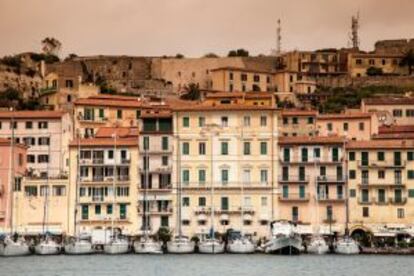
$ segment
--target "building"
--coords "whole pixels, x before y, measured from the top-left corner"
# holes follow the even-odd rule
[[[364,112],[379,112],[377,111],[387,112],[393,116],[394,123],[398,125],[408,125],[413,124],[414,112],[414,98],[407,97],[395,98],[387,98],[384,97],[380,98],[369,98],[361,100],[361,111]]]
[[[143,106],[143,101],[139,98],[135,97],[106,95],[100,95],[91,97],[79,99],[74,102],[74,123],[76,131],[78,131],[82,137],[93,137],[97,130],[102,127],[138,127],[140,118],[141,110]]]
[[[279,131],[280,137],[309,136],[313,136],[318,135],[316,124],[316,120],[318,112],[314,110],[299,110],[285,109],[280,111],[279,116]]]
[[[343,233],[346,220],[345,198],[346,196],[346,185],[344,151],[345,139],[337,136],[327,137],[282,137],[278,140],[280,149],[278,189],[278,210],[280,218],[290,220],[297,223],[302,234],[311,234],[317,232],[319,227],[321,233],[326,234],[335,232],[339,233]]]
[[[29,147],[27,153],[27,168],[30,176],[45,178],[49,173],[49,177],[59,177],[67,175],[69,166],[68,161],[69,156],[68,145],[73,135],[73,129],[71,117],[68,113],[53,111],[0,111],[0,137],[9,138],[13,135],[11,126],[13,123],[14,133],[16,143],[23,143]]]
[[[69,182],[68,178],[37,179],[26,177],[21,183],[21,188],[17,194],[16,211],[19,232],[29,235],[38,235],[47,232],[59,235],[68,233],[68,227],[69,219],[72,214],[69,209]],[[46,218],[44,211],[46,200]]]
[[[269,93],[257,92],[220,92],[206,91],[202,102],[208,105],[225,104],[236,104],[247,105],[262,106],[266,106],[271,107],[276,106],[276,100],[273,94]],[[184,102],[181,104],[185,104]]]
[[[348,57],[348,75],[352,77],[364,77],[370,75],[369,70],[376,69],[380,71],[380,74],[391,75],[404,75],[408,74],[407,67],[399,66],[404,54],[389,54],[367,53],[357,52],[359,53],[350,53]]]
[[[276,206],[273,195],[275,191],[277,178],[277,138],[278,124],[276,109],[272,106],[251,105],[220,100],[216,98],[215,102],[191,104],[172,105],[175,142],[174,146],[173,193],[181,192],[174,206],[181,206],[182,213],[177,210],[175,214],[180,220],[182,230],[185,235],[203,238],[210,233],[211,225],[211,216],[216,230],[221,233],[231,228],[236,229],[243,229],[246,234],[256,239],[267,236],[269,229],[268,223],[275,218]]]
[[[412,218],[414,211],[414,145],[413,140],[375,140],[373,141],[351,141],[346,145],[348,154],[348,175],[350,222],[352,231],[359,231],[365,233],[371,232],[376,236],[395,228],[404,229],[411,227],[413,222]]]
[[[141,113],[142,127],[140,131],[139,146],[139,173],[140,180],[138,204],[138,215],[140,218],[138,224],[142,231],[147,224],[151,233],[155,234],[160,227],[170,227],[175,224],[172,220],[174,208],[173,203],[172,177],[173,165],[172,155],[174,142],[173,133],[172,113],[168,105],[155,105],[150,109],[145,110]],[[146,217],[144,215],[144,207],[147,210]]]
[[[345,112],[347,113],[335,114],[322,114],[318,115],[316,122],[317,132],[322,136],[336,135],[341,136],[345,136],[349,139],[354,140],[369,140],[374,135],[378,134],[379,121],[375,113],[355,112]]]
[[[373,139],[392,139],[396,140],[407,139],[414,139],[414,125],[392,125],[388,126],[380,126],[378,135],[374,136]]]
[[[101,230],[111,228],[112,216],[114,216],[114,226],[124,234],[130,235],[138,233],[138,222],[137,209],[139,180],[138,175],[138,138],[129,132],[114,130],[102,134],[99,138],[77,139],[69,144],[70,153],[69,198],[69,234],[73,235],[75,231],[74,226],[75,220],[74,216],[76,207],[78,215],[76,219],[81,232],[91,233],[95,230]],[[77,189],[78,193],[78,204],[76,204]],[[115,192],[113,188],[115,184]]]
[[[4,233],[10,230],[11,225],[14,231],[19,227],[21,222],[19,221],[18,213],[24,211],[18,208],[18,203],[16,199],[16,193],[21,190],[21,183],[26,171],[26,157],[27,147],[21,144],[17,144],[11,143],[9,139],[0,138],[0,231]],[[12,174],[14,174],[14,178],[12,178]]]

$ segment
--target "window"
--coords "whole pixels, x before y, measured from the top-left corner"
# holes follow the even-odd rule
[[[49,156],[47,155],[38,155],[38,163],[48,163],[49,161]]]
[[[228,155],[228,142],[221,142],[221,155]]]
[[[253,78],[254,82],[260,82],[260,76],[258,75],[254,75]]]
[[[189,142],[183,142],[182,145],[182,154],[185,155],[189,155],[190,153],[190,151]]]
[[[261,169],[260,172],[260,182],[263,184],[267,184],[268,180],[268,170],[264,169]]]
[[[349,170],[349,179],[356,179],[356,171],[354,170]]]
[[[267,142],[260,142],[260,154],[263,155],[267,155]]]
[[[48,127],[48,122],[46,121],[40,121],[42,122],[38,122],[38,128],[41,129],[47,129]]]
[[[405,213],[403,208],[397,208],[397,216],[400,220],[401,219],[405,217]]]
[[[308,149],[306,148],[302,148],[301,151],[301,161],[304,162],[308,162]]]
[[[140,110],[136,110],[136,119],[139,119],[141,116],[141,111]]]
[[[327,206],[326,209],[326,215],[327,219],[329,222],[332,221],[333,217],[333,210],[332,206]]]
[[[95,215],[100,215],[101,213],[101,205],[95,205]]]
[[[169,227],[169,217],[167,216],[161,216],[161,227]]]
[[[48,137],[39,137],[38,139],[38,143],[39,147],[41,145],[49,145],[50,143],[50,138]]]
[[[369,207],[363,207],[362,209],[362,213],[363,217],[369,217]]]
[[[414,189],[409,189],[408,192],[408,197],[413,198],[414,198]]]
[[[361,165],[364,166],[368,166],[369,162],[369,153],[367,152],[361,152]]]
[[[314,148],[313,150],[314,154],[313,154],[315,159],[319,159],[321,156],[321,152],[320,148]]]
[[[332,149],[332,161],[334,162],[338,162],[339,160],[339,148],[335,147],[333,148]]]
[[[378,202],[381,203],[385,203],[385,190],[383,189],[378,189]]]
[[[356,196],[356,190],[354,189],[350,189],[349,194],[349,195],[351,198],[355,198]]]
[[[206,153],[206,143],[204,142],[199,142],[199,148],[198,146],[199,150],[199,155],[205,155]]]
[[[106,207],[106,212],[109,216],[110,215],[113,213],[113,205],[112,204],[108,204]]]
[[[120,219],[126,219],[127,209],[127,205],[125,204],[120,204],[119,206],[120,210],[119,208],[120,214],[119,212],[120,216]]]
[[[307,122],[309,124],[313,124],[314,122],[314,118],[312,117],[308,117]]]
[[[89,206],[87,205],[81,205],[82,214],[81,216],[82,220],[87,220],[89,216]]]
[[[36,162],[35,159],[35,155],[27,155],[27,163],[35,163]]]
[[[359,125],[359,130],[362,131],[366,128],[364,127],[364,125],[365,127],[364,122],[360,122]]]
[[[188,185],[190,180],[190,173],[188,169],[184,169],[182,172],[182,180],[183,184]]]
[[[205,207],[206,205],[206,198],[204,197],[199,197],[198,200],[198,206],[201,207]]]
[[[414,109],[407,109],[406,112],[406,117],[414,117]]]
[[[188,128],[190,125],[190,121],[189,117],[183,117],[183,122],[182,120],[183,127]]]
[[[413,161],[414,159],[414,151],[410,151],[408,152],[407,153],[407,160],[409,161]]]
[[[241,80],[243,81],[247,81],[247,74],[241,74]]]
[[[304,185],[300,185],[299,188],[299,198],[304,199],[305,197],[305,187]]]
[[[168,156],[162,156],[162,166],[168,166],[169,160]]]
[[[14,128],[12,129],[17,129],[17,125],[18,127],[17,122],[13,122],[13,126],[11,123],[10,125],[10,129],[11,129]]]
[[[343,129],[344,131],[348,131],[348,123],[343,123]]]
[[[411,180],[412,179],[414,179],[414,170],[407,170],[407,178]]]
[[[225,185],[228,183],[229,175],[229,171],[226,169],[222,169],[221,172],[221,182],[224,186]]]
[[[337,199],[343,199],[343,188],[345,188],[341,185],[337,185]]]
[[[32,129],[33,127],[33,122],[29,121],[28,120],[25,124],[25,128],[28,129]]]
[[[229,211],[229,198],[227,197],[222,197],[221,200],[221,210],[227,211],[228,209]]]
[[[265,116],[261,116],[260,119],[260,126],[264,127],[265,126],[267,125],[267,117]]]
[[[292,124],[297,125],[298,123],[298,118],[297,117],[293,117],[292,120]]]
[[[112,150],[108,150],[108,159],[112,159],[110,160],[114,159],[114,151]]]
[[[251,181],[251,173],[250,169],[244,169],[243,171],[242,178],[243,184],[245,184],[249,185]]]
[[[305,181],[306,176],[306,172],[305,167],[301,166],[299,168],[299,180],[301,181]]]
[[[199,117],[198,119],[199,123],[199,127],[204,127],[205,125],[205,117]]]
[[[182,206],[185,207],[189,207],[190,205],[190,198],[188,197],[183,197],[182,200]]]
[[[384,161],[385,159],[385,153],[383,152],[377,152],[377,160],[380,161]]]
[[[162,137],[162,150],[168,150],[169,146],[169,142],[168,137]]]
[[[349,152],[349,161],[355,161],[355,152]]]
[[[66,187],[64,186],[58,185],[60,186],[53,186],[52,189],[53,196],[65,196],[66,194]]]
[[[284,148],[283,151],[283,161],[286,162],[290,162],[290,148]]]
[[[117,119],[122,119],[122,110],[118,109],[117,112]]]
[[[228,117],[221,117],[221,126],[224,127],[228,127]]]
[[[206,170],[204,169],[200,169],[198,172],[198,176],[199,184],[205,184],[206,180]]]
[[[250,117],[251,116],[244,116],[243,122],[243,126],[248,127],[250,126],[250,120],[251,122]]]
[[[393,116],[396,117],[402,117],[403,113],[404,112],[400,109],[394,109],[393,112]]]
[[[243,154],[245,155],[249,155],[251,154],[250,143],[251,142],[244,142],[243,145]]]
[[[25,195],[28,196],[37,196],[37,186],[25,186]]]
[[[385,179],[385,171],[383,170],[379,170],[378,173],[378,179]]]
[[[233,80],[233,72],[230,72],[229,75],[229,79],[232,80]]]
[[[292,221],[297,222],[299,219],[299,210],[297,206],[293,206],[295,207],[292,207]]]
[[[289,119],[285,117],[283,119],[283,125],[288,125],[289,123]]]
[[[68,88],[73,88],[73,80],[67,79],[69,80],[65,80],[65,87]]]
[[[332,131],[333,129],[332,123],[327,123],[327,129],[328,131]]]

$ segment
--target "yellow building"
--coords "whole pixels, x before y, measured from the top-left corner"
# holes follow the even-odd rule
[[[374,141],[351,141],[346,145],[348,154],[348,171],[349,201],[351,232],[365,233],[370,232],[377,236],[385,235],[389,236],[397,228],[402,231],[406,231],[413,227],[414,205],[414,140],[376,140]]]
[[[179,105],[173,106],[174,135],[175,141],[173,159],[174,164],[173,177],[173,189],[174,193],[181,191],[181,196],[176,197],[174,207],[181,202],[181,216],[176,209],[175,213],[175,221],[182,217],[180,221],[184,234],[203,238],[211,231],[211,216],[213,212],[215,230],[223,234],[228,228],[243,229],[245,233],[256,239],[267,236],[269,229],[268,223],[275,217],[276,206],[273,195],[275,191],[277,178],[277,116],[275,108],[271,106],[249,105],[230,102],[221,102],[218,98],[215,102]],[[177,231],[178,225],[173,229]]]
[[[72,236],[75,231],[74,227],[75,223],[74,210],[77,209],[76,221],[81,232],[90,233],[94,230],[109,229],[114,215],[115,227],[120,229],[123,234],[132,235],[138,233],[138,222],[137,209],[139,180],[138,175],[138,137],[130,134],[124,134],[119,131],[109,131],[108,136],[103,135],[98,138],[81,139],[73,141],[70,145],[70,166],[69,189],[69,232]],[[113,187],[115,184],[115,192]]]
[[[344,145],[345,139],[337,136],[329,137],[281,137],[279,140],[280,151],[278,188],[279,192],[278,201],[278,210],[280,218],[290,220],[298,223],[301,234],[311,234],[317,232],[328,234],[331,232],[343,233],[346,219],[345,204],[346,187],[345,181]]]
[[[400,54],[388,54],[366,53],[349,53],[348,58],[348,74],[352,77],[363,77],[367,76],[367,70],[372,67],[372,68],[381,69],[383,74],[398,75],[407,74],[407,67],[401,67],[400,62],[404,56]]]
[[[281,137],[301,136],[305,135],[306,136],[313,136],[317,135],[316,120],[318,112],[314,110],[292,110],[286,109],[280,111],[279,116],[279,133]]]
[[[404,97],[398,98],[384,97],[382,98],[371,98],[363,99],[361,103],[361,111],[366,112],[385,113],[392,117],[392,123],[399,125],[412,125],[414,118],[414,97]],[[386,115],[381,115],[384,117]]]
[[[69,218],[72,214],[69,209],[69,182],[68,178],[58,178],[42,179],[24,178],[21,184],[21,192],[18,193],[16,200],[17,221],[20,232],[30,235],[34,235],[41,234],[45,231],[55,234],[63,234],[68,233],[69,228]],[[45,201],[46,203],[46,214],[45,211]]]

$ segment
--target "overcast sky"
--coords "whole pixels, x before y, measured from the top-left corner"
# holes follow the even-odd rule
[[[105,54],[143,55],[154,56],[180,54],[197,57],[209,52],[225,55],[229,49],[244,47],[254,54],[268,54],[275,45],[276,22],[279,17],[282,21],[282,50],[305,49],[303,50],[331,47],[344,47],[348,45],[351,20],[351,16],[359,10],[361,17],[361,47],[366,50],[371,50],[376,40],[414,37],[414,0],[0,0],[0,55],[12,54],[26,51],[40,51],[40,40],[47,36],[54,36],[63,43],[62,56],[72,53],[80,55]]]

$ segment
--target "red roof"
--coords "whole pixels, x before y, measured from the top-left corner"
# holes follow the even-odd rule
[[[395,149],[414,148],[414,140],[371,140],[369,141],[351,141],[347,144],[347,148],[352,149],[359,149],[363,150],[368,149]]]
[[[11,146],[11,141],[10,139],[0,138],[0,146]],[[26,145],[17,143],[12,144],[17,147],[25,148],[29,148]]]
[[[114,147],[115,145],[115,139],[113,138],[88,138],[86,139],[77,139],[73,140],[70,144],[70,147],[84,146],[91,147]],[[129,147],[138,146],[138,142],[136,138],[118,138],[117,141],[116,145],[119,146],[124,146]]]
[[[99,128],[95,135],[95,138],[112,138],[112,135],[116,133],[117,136],[125,138],[126,137],[138,137],[138,129],[136,128],[122,127],[103,127]]]
[[[281,111],[281,115],[282,117],[289,116],[315,116],[319,113],[315,110],[309,110],[291,109],[285,109]]]
[[[0,111],[0,119],[9,119],[13,117],[15,119],[59,119],[65,114],[64,112],[56,111],[42,111],[38,110],[40,111]]]
[[[392,125],[390,126],[380,126],[379,129],[379,134],[392,133],[409,133],[413,132],[414,134],[414,125]]]
[[[342,144],[345,142],[345,138],[340,136],[297,136],[293,137],[280,137],[278,141],[279,145],[302,145],[317,144],[315,145],[324,144]]]
[[[350,113],[331,114],[327,114],[319,115],[317,119],[320,120],[334,120],[353,119],[369,119],[373,116],[372,115],[371,113],[357,112],[352,112]]]

